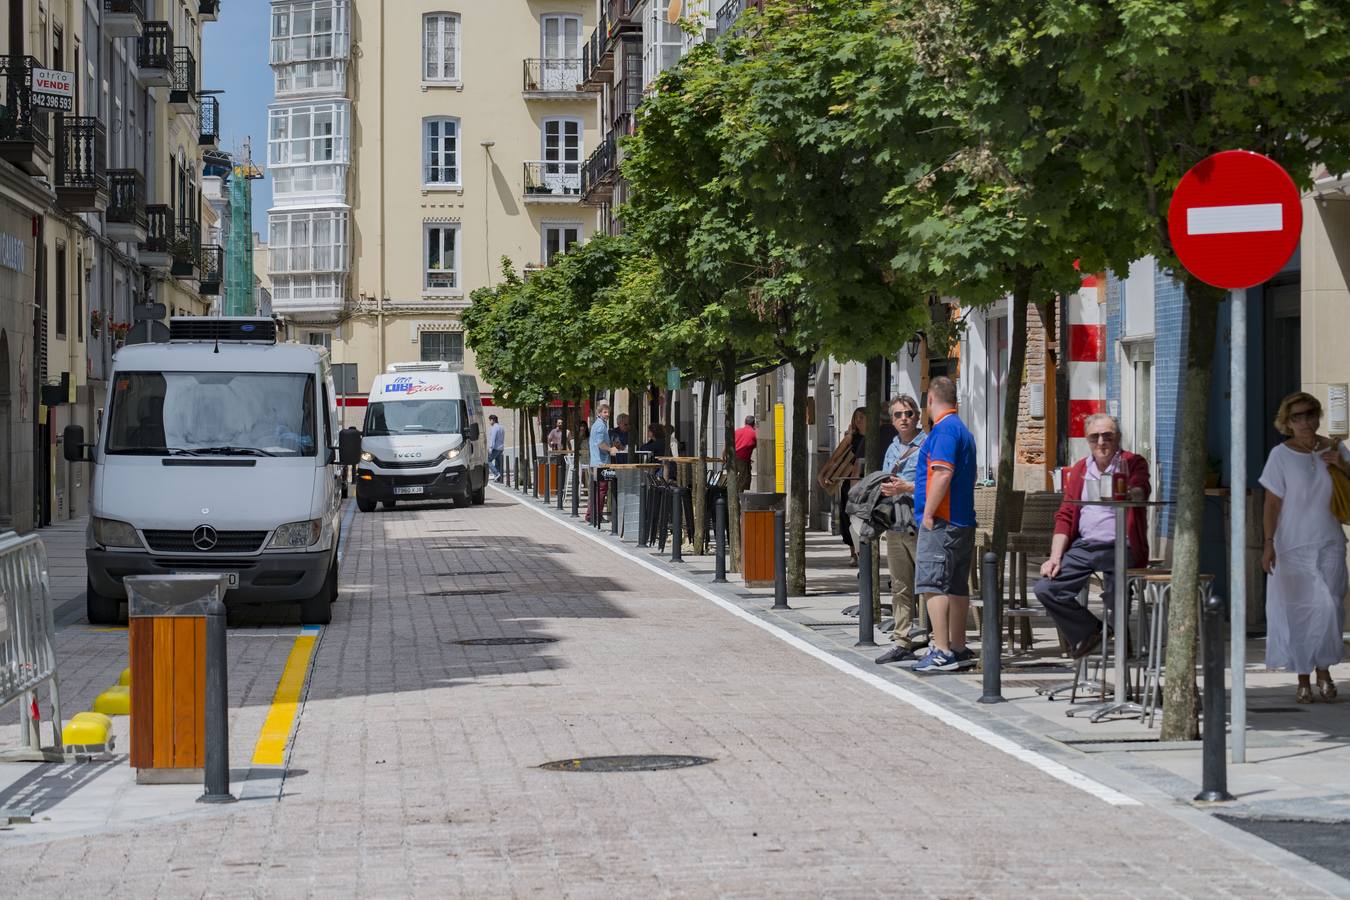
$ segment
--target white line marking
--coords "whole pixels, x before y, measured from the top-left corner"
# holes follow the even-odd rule
[[[1187,210],[1187,232],[1191,235],[1206,235],[1280,231],[1283,227],[1283,206],[1278,203],[1202,207],[1194,207]]]
[[[638,557],[632,556],[603,537],[569,522],[559,521],[551,514],[528,503],[519,503],[524,507],[681,586],[844,674],[858,679],[967,735],[1034,767],[1052,777],[1115,806],[1141,805],[1140,801],[1123,794],[1037,752],[1023,747],[956,713],[885,679],[864,671],[753,615],[699,585]],[[519,502],[512,492],[494,484],[493,489]]]

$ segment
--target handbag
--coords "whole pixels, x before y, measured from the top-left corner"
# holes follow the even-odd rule
[[[1334,517],[1344,525],[1350,525],[1350,478],[1337,465],[1332,464],[1328,466],[1332,485],[1331,510]],[[1334,445],[1339,453],[1340,443]]]
[[[817,481],[820,487],[831,494],[837,491],[842,481],[851,476],[854,468],[855,460],[852,450],[852,433],[848,431],[825,463],[820,469],[817,476]]]

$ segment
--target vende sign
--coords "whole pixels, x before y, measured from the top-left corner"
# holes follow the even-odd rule
[[[35,107],[69,112],[74,110],[74,73],[57,70],[34,68],[32,72],[32,81],[33,103]]]
[[[1299,242],[1302,223],[1302,206],[1299,191],[1286,171],[1268,157],[1249,151],[1234,150],[1218,153],[1204,159],[1184,175],[1174,192],[1168,215],[1169,234],[1178,259],[1193,276],[1215,287],[1238,290],[1258,285],[1276,275],[1290,259]]]

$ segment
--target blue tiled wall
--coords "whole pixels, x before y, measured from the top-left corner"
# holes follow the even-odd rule
[[[1113,273],[1108,272],[1106,294],[1106,367],[1108,411],[1120,417],[1124,412],[1120,407],[1121,399],[1120,368],[1118,349],[1118,343],[1124,334],[1124,299],[1125,283]]]
[[[1164,468],[1157,488],[1159,500],[1175,501],[1178,481],[1177,447],[1178,443],[1177,424],[1181,395],[1181,382],[1189,324],[1183,288],[1163,270],[1155,268],[1154,278],[1155,308],[1155,424],[1159,464]],[[1160,528],[1165,535],[1172,535],[1173,507],[1163,506],[1160,515]]]

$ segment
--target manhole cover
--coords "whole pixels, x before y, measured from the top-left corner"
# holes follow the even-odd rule
[[[439,596],[443,597],[488,595],[508,593],[505,589],[499,589],[483,588],[479,589],[471,588],[463,589],[449,589],[434,591],[424,592],[422,596]]]
[[[715,759],[688,755],[622,755],[613,756],[586,757],[554,761],[543,764],[539,768],[552,771],[618,772],[632,772],[655,771],[697,766],[714,762]]]
[[[480,571],[452,571],[435,573],[435,577],[452,577],[483,576],[500,575],[507,574],[505,571],[497,570],[484,570]]]
[[[557,642],[557,638],[541,637],[495,637],[490,638],[467,639],[452,641],[456,644],[468,646],[532,645]]]

